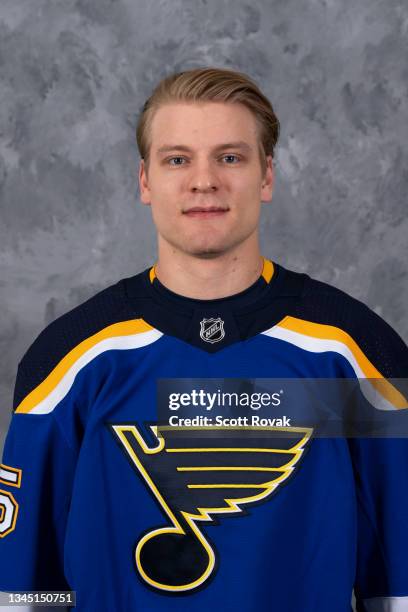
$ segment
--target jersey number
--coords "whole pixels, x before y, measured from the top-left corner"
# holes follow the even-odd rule
[[[14,497],[11,493],[0,489],[0,538],[4,537],[10,533],[15,529],[19,506]],[[12,486],[20,488],[21,484],[21,475],[22,471],[20,469],[12,468],[3,464],[0,464],[0,482]]]

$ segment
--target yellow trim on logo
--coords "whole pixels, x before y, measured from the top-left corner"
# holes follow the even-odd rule
[[[208,563],[206,569],[198,580],[188,585],[174,586],[160,584],[148,576],[144,570],[140,560],[141,549],[147,541],[156,536],[163,533],[174,533],[185,534],[185,531],[155,485],[153,481],[140,461],[125,436],[125,432],[131,432],[137,440],[144,452],[150,454],[157,453],[163,450],[165,443],[164,438],[158,438],[158,444],[153,448],[149,448],[135,426],[117,426],[113,426],[114,430],[142,475],[174,526],[156,529],[148,533],[139,541],[135,551],[135,559],[137,567],[144,580],[154,587],[165,590],[174,591],[183,591],[191,589],[199,585],[205,581],[214,568],[215,562],[215,555],[210,545],[186,512],[181,513],[197,537],[206,551],[208,556]],[[153,432],[157,437],[157,426],[151,426]]]
[[[189,488],[241,488],[259,489],[259,493],[239,498],[224,498],[227,507],[197,507],[198,514],[184,511],[180,509],[180,514],[206,551],[208,562],[205,569],[198,578],[189,584],[173,585],[159,583],[150,577],[145,571],[141,562],[141,551],[146,542],[159,535],[172,533],[185,535],[186,531],[171,509],[162,495],[126,437],[126,432],[131,433],[137,441],[145,453],[151,454],[163,451],[171,452],[177,450],[184,452],[189,451],[200,453],[203,449],[169,449],[165,448],[165,439],[158,435],[158,431],[167,430],[167,427],[149,426],[157,439],[157,445],[152,448],[148,447],[138,429],[136,425],[114,425],[113,429],[173,525],[155,529],[145,534],[138,542],[135,552],[135,559],[138,571],[145,581],[152,586],[165,591],[187,591],[195,588],[204,583],[213,571],[215,564],[215,552],[196,524],[197,521],[212,521],[211,514],[243,513],[239,504],[258,501],[269,496],[281,482],[287,479],[293,472],[293,467],[299,460],[313,432],[312,428],[280,427],[266,427],[261,430],[294,432],[304,434],[289,450],[253,449],[232,448],[228,449],[204,449],[215,451],[248,451],[288,453],[295,454],[291,460],[279,468],[270,468],[271,471],[281,472],[280,476],[259,485],[206,485],[188,485]],[[219,429],[232,430],[228,427],[185,427],[190,431]],[[245,467],[223,468],[218,469],[233,469],[256,470],[257,468]],[[251,427],[241,427],[240,429],[260,429]],[[194,468],[181,468],[180,471]],[[209,468],[197,468],[205,470]]]

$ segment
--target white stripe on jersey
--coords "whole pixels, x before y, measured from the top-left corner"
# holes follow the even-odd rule
[[[395,406],[376,390],[370,382],[370,379],[364,384],[365,375],[356,360],[350,349],[343,343],[337,340],[326,339],[322,339],[302,334],[276,325],[268,330],[262,332],[263,335],[285,341],[305,350],[313,353],[334,352],[342,355],[349,363],[353,369],[359,381],[362,393],[371,404],[376,408],[380,410],[395,410]]]

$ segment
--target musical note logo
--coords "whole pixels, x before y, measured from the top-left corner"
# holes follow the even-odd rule
[[[312,429],[291,427],[180,427],[149,425],[154,441],[153,447],[147,444],[136,424],[110,425],[111,430],[155,497],[170,524],[150,530],[138,540],[134,553],[137,570],[142,578],[153,588],[175,593],[197,589],[210,579],[216,567],[216,550],[199,528],[200,522],[218,524],[216,515],[246,515],[245,505],[266,501],[294,472],[312,435]]]

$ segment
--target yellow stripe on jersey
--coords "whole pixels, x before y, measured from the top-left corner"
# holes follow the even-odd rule
[[[261,276],[262,276],[268,284],[271,280],[273,276],[274,272],[274,267],[273,262],[265,258],[263,258],[263,267]]]
[[[326,352],[331,351],[339,353],[348,360],[356,375],[359,379],[366,378],[372,387],[372,393],[367,397],[367,389],[362,388],[362,392],[376,408],[384,410],[408,408],[407,400],[378,370],[367,357],[352,337],[346,332],[340,328],[332,325],[316,323],[290,316],[286,316],[282,321],[262,334],[283,340],[311,352]]]
[[[150,282],[153,283],[154,279],[157,277],[155,268],[157,267],[155,265],[150,269],[149,274]]]
[[[82,341],[65,355],[45,379],[25,397],[16,409],[16,413],[44,414],[52,411],[68,392],[74,381],[75,377],[82,368],[104,351],[115,349],[129,349],[142,347],[159,339],[163,334],[151,326],[142,319],[133,319],[110,325]]]

